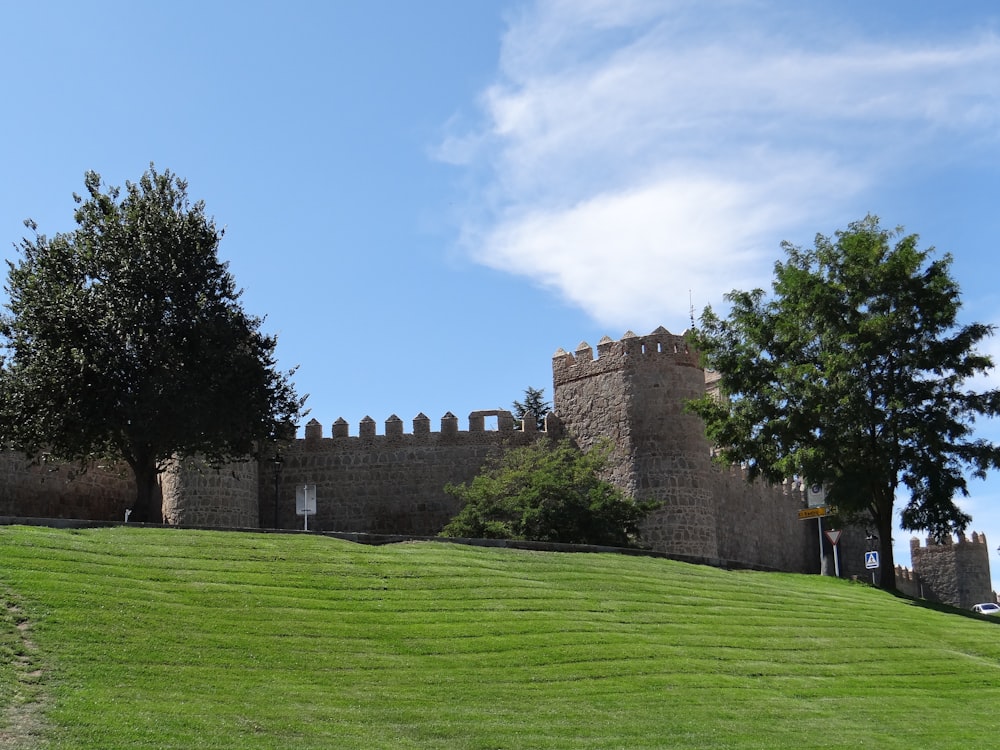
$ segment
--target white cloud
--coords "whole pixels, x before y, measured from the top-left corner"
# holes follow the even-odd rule
[[[724,279],[725,290],[766,285],[771,264],[770,229],[794,223],[811,210],[811,199],[835,184],[847,191],[848,175],[836,175],[833,167],[818,160],[810,164],[796,163],[796,169],[780,170],[755,181],[721,175],[687,173],[683,178],[670,175],[632,188],[597,194],[563,210],[526,210],[499,223],[474,243],[477,258],[486,265],[526,276],[555,289],[598,319],[650,330],[663,322],[664,313],[676,320],[686,318],[691,293],[699,310]],[[821,192],[812,187],[818,182],[825,187]],[[794,196],[801,201],[790,208]]]
[[[504,37],[499,79],[482,93],[483,127],[451,136],[439,147],[438,158],[485,172],[486,182],[479,187],[477,220],[464,228],[470,252],[482,263],[547,284],[600,322],[616,327],[675,325],[679,315],[686,319],[689,288],[704,302],[715,302],[730,288],[766,284],[782,238],[809,241],[816,230],[829,231],[859,217],[843,213],[888,170],[908,160],[928,157],[928,146],[943,135],[959,133],[962,140],[994,138],[1000,118],[1000,40],[989,34],[943,42],[882,42],[815,25],[811,35],[795,28],[774,31],[768,24],[768,4],[654,2],[650,0],[544,0],[521,10]]]

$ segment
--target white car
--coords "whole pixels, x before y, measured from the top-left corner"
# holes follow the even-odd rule
[[[973,606],[972,609],[975,612],[986,615],[1000,615],[1000,605],[993,603],[981,603]]]

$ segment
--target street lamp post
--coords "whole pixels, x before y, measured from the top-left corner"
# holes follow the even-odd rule
[[[281,473],[283,466],[283,459],[280,453],[276,453],[272,460],[274,472],[274,489],[273,528],[279,528],[279,485]]]

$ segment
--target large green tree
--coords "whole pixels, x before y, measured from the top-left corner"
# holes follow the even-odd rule
[[[446,487],[446,491],[463,501],[463,506],[442,532],[443,536],[458,537],[515,539],[566,543],[629,546],[635,545],[641,521],[655,505],[638,503],[601,477],[610,452],[610,446],[599,445],[584,453],[567,440],[555,442],[546,439],[507,451],[487,464],[471,482]]]
[[[960,294],[950,272],[951,256],[934,257],[933,249],[918,249],[918,236],[882,228],[877,217],[869,216],[830,237],[818,235],[810,250],[783,243],[786,259],[775,264],[772,297],[760,290],[732,292],[725,297],[732,308],[724,319],[707,307],[692,338],[707,366],[720,372],[720,394],[696,401],[691,407],[704,418],[710,439],[719,447],[722,461],[746,463],[752,475],[777,480],[795,476],[827,485],[827,501],[847,512],[868,512],[878,529],[882,586],[894,588],[893,513],[897,490],[903,495],[902,528],[941,537],[965,529],[971,518],[954,503],[956,494],[967,495],[967,474],[978,477],[1000,466],[1000,448],[974,435],[976,417],[1000,415],[1000,391],[969,389],[966,381],[989,370],[994,363],[976,347],[994,331],[988,324],[959,324]]]
[[[0,377],[0,429],[5,442],[35,457],[43,452],[82,465],[109,458],[127,461],[137,482],[133,520],[159,520],[157,477],[172,457],[196,454],[220,462],[252,454],[259,442],[291,428],[301,413],[304,400],[297,397],[289,375],[275,370],[275,338],[261,333],[261,319],[246,314],[239,302],[241,293],[217,252],[222,235],[200,202],[189,202],[186,183],[168,171],[158,173],[152,165],[138,182],[105,189],[97,172],[85,175],[86,196],[74,195],[76,229],[49,237],[38,233],[34,221],[24,222],[34,236],[20,240],[20,262],[9,262],[6,312],[0,320],[5,355]]]

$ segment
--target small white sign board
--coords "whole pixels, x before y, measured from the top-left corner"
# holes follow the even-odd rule
[[[300,485],[296,487],[296,514],[304,517],[304,530],[308,530],[308,515],[316,515],[316,485]]]
[[[876,551],[870,551],[865,553],[865,565],[866,569],[875,569],[879,568],[879,553]]]
[[[807,506],[811,508],[825,505],[825,489],[822,484],[814,483],[807,486]]]

